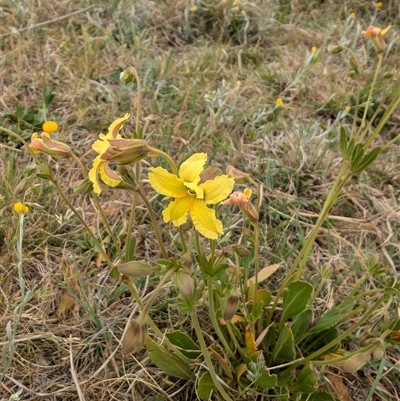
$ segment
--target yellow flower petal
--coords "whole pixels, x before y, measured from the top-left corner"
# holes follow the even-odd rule
[[[194,153],[191,157],[181,164],[179,171],[179,177],[185,182],[191,183],[194,182],[197,184],[200,180],[200,174],[203,170],[205,164],[207,160],[207,154],[203,153]]]
[[[185,223],[187,219],[187,215],[195,200],[196,197],[188,195],[188,196],[176,199],[175,201],[170,202],[167,208],[163,212],[164,221],[167,222],[171,221],[175,226],[179,226]]]
[[[130,117],[130,115],[131,114],[127,113],[123,117],[116,120],[110,125],[108,130],[107,139],[117,139],[117,135],[122,127],[125,123]]]
[[[15,212],[19,214],[29,213],[29,208],[27,206],[20,202],[16,202],[13,207]]]
[[[105,161],[101,160],[100,156],[98,156],[94,159],[93,164],[93,166],[89,172],[88,175],[89,180],[93,183],[93,190],[96,194],[100,194],[101,193],[101,189],[100,184],[98,178],[100,165],[106,163]]]
[[[198,231],[207,238],[212,239],[218,239],[218,234],[223,233],[223,229],[222,222],[216,218],[215,214],[215,210],[207,207],[204,201],[199,200],[195,200],[192,207],[190,211],[193,223],[197,231]]]
[[[183,180],[175,175],[170,173],[165,169],[161,167],[151,167],[150,170],[151,171],[148,175],[150,183],[155,190],[159,193],[168,196],[176,198],[184,197],[188,195],[188,190],[183,183]]]
[[[115,171],[111,169],[107,161],[106,163],[102,163],[99,167],[99,171],[102,181],[107,185],[112,187],[116,187],[122,180],[120,175]]]
[[[227,198],[232,191],[234,186],[235,182],[234,178],[226,175],[221,175],[212,180],[211,180],[199,185],[200,187],[204,189],[204,193],[205,195],[204,199],[207,204],[214,204],[218,203]]]

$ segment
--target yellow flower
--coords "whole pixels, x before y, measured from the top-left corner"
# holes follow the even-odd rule
[[[93,160],[93,166],[89,172],[88,176],[93,185],[93,191],[97,194],[101,194],[101,189],[99,179],[99,175],[105,184],[115,188],[122,180],[121,176],[115,171],[110,168],[109,162],[114,161],[118,164],[122,165],[135,163],[147,155],[147,144],[144,140],[125,139],[118,133],[129,118],[130,114],[125,114],[125,116],[114,121],[109,127],[108,134],[99,134],[99,139],[95,141],[92,147],[99,155]]]
[[[152,186],[157,192],[163,195],[175,198],[163,212],[164,223],[171,221],[176,227],[186,223],[188,212],[191,217],[196,230],[206,237],[212,239],[216,239],[223,231],[222,222],[216,218],[215,211],[207,206],[216,204],[226,199],[233,189],[234,183],[234,178],[224,175],[217,176],[216,178],[200,183],[200,177],[208,156],[204,153],[196,153],[184,162],[180,167],[178,175],[172,174],[162,167],[150,168],[149,179]]]
[[[314,45],[311,49],[311,50],[314,54],[317,50],[317,47],[315,46]]]
[[[348,112],[348,114],[351,110],[351,105],[350,107],[349,105],[345,107],[346,112]]]
[[[375,5],[376,8],[382,8],[383,7],[383,3],[381,2],[376,2]]]
[[[350,13],[350,17],[353,19],[357,18],[356,17],[356,13],[355,12],[351,12],[353,13]]]
[[[198,11],[198,7],[196,6],[192,6],[190,9],[190,10],[192,13],[196,13]]]
[[[15,203],[13,207],[14,207],[14,211],[19,214],[24,214],[29,212],[29,208],[27,206],[20,202],[16,202],[18,203]]]
[[[50,134],[54,133],[58,131],[58,126],[57,122],[49,120],[50,121],[45,121],[42,126],[42,130],[47,133]]]
[[[281,107],[285,106],[284,105],[284,101],[280,98],[279,97],[276,101],[276,104]]]

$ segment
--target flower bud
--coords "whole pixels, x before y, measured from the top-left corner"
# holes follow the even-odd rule
[[[227,321],[227,320],[231,320],[232,318],[236,313],[238,307],[239,301],[239,297],[235,294],[229,296],[223,306],[223,319]]]
[[[133,82],[136,78],[135,79],[135,75],[130,67],[120,73],[120,81],[126,84]]]
[[[382,29],[371,25],[367,28],[367,30],[361,32],[362,36],[371,38],[374,46],[377,52],[381,53],[385,50],[386,44],[384,39],[384,35],[389,31],[391,27],[390,24],[386,29]]]
[[[136,352],[140,350],[146,342],[148,329],[147,330],[147,325],[140,316],[138,319],[130,322],[128,327],[122,340],[122,354],[126,355],[132,352]]]
[[[110,145],[102,155],[101,153],[101,159],[108,161],[113,161],[118,164],[123,165],[130,165],[135,163],[141,160],[148,155],[148,147],[147,142],[143,140],[131,139],[111,139],[108,141]]]
[[[250,176],[246,173],[230,165],[228,165],[226,169],[226,173],[230,176],[231,176],[235,179],[235,183],[246,183],[248,180]]]
[[[144,277],[152,273],[155,270],[148,264],[143,262],[137,261],[130,261],[125,263],[121,263],[118,267],[118,271],[122,274],[129,277],[133,278],[137,278]]]
[[[327,49],[329,53],[333,54],[337,54],[341,52],[342,52],[343,48],[342,46],[338,45],[328,45]]]
[[[37,133],[32,134],[31,138],[31,142],[29,146],[31,150],[35,153],[40,153],[42,152],[51,156],[55,158],[68,158],[71,156],[72,152],[71,148],[67,145],[61,142],[53,140],[47,132],[43,132],[39,138]]]
[[[207,181],[212,180],[217,177],[221,175],[222,175],[222,170],[217,167],[213,166],[206,168],[200,175],[200,180],[202,183]]]
[[[238,256],[242,257],[246,257],[250,256],[250,251],[248,249],[241,245],[235,245],[231,247],[236,253]]]
[[[80,182],[74,189],[74,192],[80,195],[84,195],[90,193],[93,189],[93,183],[88,179],[90,178],[86,178]]]
[[[181,294],[185,296],[185,297],[189,297],[193,295],[194,293],[194,283],[193,279],[185,270],[181,269],[179,271],[175,273],[174,280],[177,287]]]

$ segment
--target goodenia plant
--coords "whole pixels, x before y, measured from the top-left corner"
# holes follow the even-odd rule
[[[207,399],[212,396],[229,401],[262,395],[281,400],[333,400],[331,395],[318,390],[320,366],[334,365],[348,372],[355,372],[372,358],[383,358],[386,342],[399,343],[400,319],[379,312],[382,308],[387,311],[399,294],[400,286],[393,279],[383,288],[363,291],[364,282],[381,273],[380,266],[372,262],[345,299],[322,313],[315,313],[314,306],[332,272],[326,268],[321,269],[319,285],[314,286],[303,279],[312,246],[319,231],[345,185],[353,175],[359,174],[375,161],[381,150],[395,141],[399,136],[384,146],[375,146],[374,141],[400,103],[400,90],[396,89],[378,124],[373,128],[372,123],[377,114],[368,120],[366,112],[360,124],[354,123],[351,130],[345,127],[337,128],[344,160],[335,181],[327,196],[318,219],[278,288],[273,291],[267,289],[268,279],[280,265],[259,267],[259,215],[263,207],[262,190],[255,178],[228,165],[226,174],[212,166],[207,166],[207,153],[195,153],[183,161],[178,168],[171,156],[151,146],[145,132],[139,131],[140,97],[138,103],[134,138],[122,135],[124,125],[130,118],[129,113],[110,124],[107,134],[101,134],[91,147],[97,153],[89,172],[69,146],[52,138],[50,133],[32,134],[31,144],[26,144],[39,168],[38,176],[52,182],[62,198],[77,217],[108,265],[113,275],[128,287],[140,310],[135,319],[127,323],[121,343],[124,355],[146,347],[150,360],[168,375],[195,382],[198,399]],[[51,159],[73,158],[81,169],[84,180],[75,191],[93,197],[95,206],[101,214],[112,239],[115,252],[104,248],[97,236],[74,206],[75,199],[68,197],[59,184]],[[192,325],[189,330],[161,331],[148,312],[166,283],[172,283],[178,296],[175,301],[182,312],[190,317]],[[104,185],[119,190],[132,191],[132,205],[125,244],[120,243],[102,209],[101,194]],[[161,251],[161,260],[138,260],[132,235],[138,198],[143,200]],[[244,238],[241,243],[234,242],[223,222],[231,207],[237,207],[242,216]],[[370,27],[365,34],[373,39],[378,55],[378,66],[370,91],[371,96],[381,66],[385,32]],[[160,279],[149,297],[142,300],[135,285],[135,279],[152,274]],[[120,77],[125,82],[135,79],[140,93],[140,81],[135,69],[130,67]],[[153,191],[168,198],[169,202],[162,211]],[[208,333],[198,317],[200,313],[209,317]],[[162,230],[173,230],[178,234],[171,242]],[[357,341],[351,335],[356,331],[362,332]],[[157,164],[161,159],[168,165],[168,169]],[[354,342],[350,350],[345,347],[348,341]],[[145,159],[150,168],[144,168],[141,161]],[[234,186],[247,185],[242,191]],[[111,162],[117,166],[116,170],[110,167]],[[10,130],[0,129],[15,136]]]

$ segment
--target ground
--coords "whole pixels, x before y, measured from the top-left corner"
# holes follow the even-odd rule
[[[126,130],[134,133],[137,125],[152,145],[166,152],[179,163],[195,152],[207,152],[208,163],[224,171],[228,163],[248,173],[263,189],[260,205],[260,265],[282,264],[267,286],[275,291],[296,256],[297,245],[312,229],[342,162],[338,125],[352,127],[359,89],[358,118],[362,117],[378,59],[371,41],[360,34],[370,25],[393,28],[387,35],[387,47],[368,116],[387,107],[399,81],[399,53],[400,3],[396,0],[377,3],[366,1],[293,1],[267,0],[237,1],[145,1],[125,0],[109,2],[98,0],[15,1],[5,0],[0,11],[1,92],[0,125],[18,134],[28,141],[46,119],[59,122],[58,140],[68,143],[88,169],[95,155],[90,145],[116,119],[130,112]],[[49,182],[36,176],[32,157],[15,137],[0,131],[0,345],[4,351],[0,369],[0,401],[18,393],[21,400],[196,400],[192,384],[171,378],[152,364],[144,351],[122,357],[119,344],[127,319],[138,311],[125,285],[109,277],[109,269],[80,224]],[[369,279],[367,291],[379,288],[386,282],[400,278],[400,151],[399,140],[388,147],[366,171],[352,177],[335,204],[317,238],[304,277],[316,287],[322,267],[332,271],[324,296],[317,300],[322,310],[342,301],[371,264],[377,263],[383,271],[376,279]],[[332,367],[321,369],[321,383],[341,400],[400,400],[400,348],[388,345],[384,358],[369,363],[353,375]],[[101,243],[111,247],[104,225],[89,196],[78,196],[71,191],[83,178],[77,164],[70,160],[59,160],[51,163],[63,188],[93,230],[101,233]],[[119,238],[124,239],[131,202],[131,193],[106,187],[100,196],[106,215]],[[162,330],[190,329],[190,322],[174,303],[175,291],[169,284],[149,312]],[[139,257],[150,261],[161,256],[143,204],[138,202],[134,229]],[[23,244],[23,275],[30,297],[24,305],[18,277],[18,217],[12,208],[20,200],[31,209],[24,219]],[[400,115],[397,109],[375,142],[382,145],[399,135]],[[137,121],[138,84],[123,84],[119,74],[132,65],[141,79],[141,114]],[[136,281],[141,296],[148,296],[159,281],[158,276]],[[146,181],[144,189],[161,212],[161,202]],[[397,308],[383,309],[379,311],[398,318]],[[242,235],[239,227],[232,228],[233,237]],[[143,160],[143,175],[152,162]],[[371,320],[353,336],[372,326]],[[231,216],[224,217],[224,225],[230,223]],[[165,235],[173,228],[165,224]],[[210,327],[205,317],[203,330]],[[349,48],[338,53],[339,46]]]

